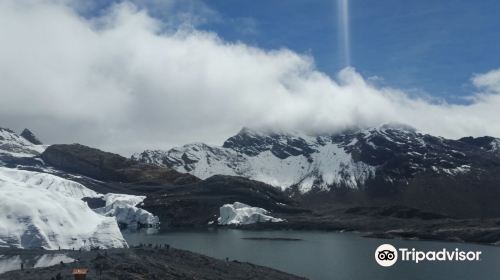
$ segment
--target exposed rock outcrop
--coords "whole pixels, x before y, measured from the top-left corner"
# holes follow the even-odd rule
[[[183,174],[167,167],[160,167],[136,162],[116,154],[106,152],[93,148],[78,144],[72,144],[68,145],[62,144],[60,145],[52,145],[47,148],[41,156],[45,163],[62,170],[87,176],[99,180],[103,180],[132,183],[143,182],[164,182],[173,183],[179,185],[196,182],[200,180],[189,174]]]
[[[30,142],[35,145],[39,145],[43,144],[35,135],[34,133],[29,130],[30,129],[25,128],[20,135],[21,136]]]

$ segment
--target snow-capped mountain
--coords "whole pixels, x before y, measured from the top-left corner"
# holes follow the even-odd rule
[[[436,174],[446,176],[452,176],[486,168],[490,165],[498,165],[500,153],[496,151],[500,139],[489,137],[487,139],[471,138],[452,140],[420,133],[409,127],[402,125],[393,124],[371,129],[355,129],[331,135],[307,135],[299,133],[269,133],[256,131],[244,128],[236,135],[226,140],[221,148],[200,143],[186,145],[166,151],[156,150],[149,150],[133,155],[132,159],[142,162],[170,167],[180,172],[189,173],[204,179],[216,174],[241,176],[264,182],[282,189],[295,187],[303,193],[313,190],[325,190],[336,187],[362,188],[367,185],[383,182],[385,184],[406,184],[408,180],[419,174]]]
[[[12,130],[0,127],[0,162],[7,162],[13,158],[27,158],[40,155],[47,147],[47,145],[42,145],[36,137],[28,130],[23,131],[24,135],[36,143],[29,142],[31,141],[26,138],[17,134]]]

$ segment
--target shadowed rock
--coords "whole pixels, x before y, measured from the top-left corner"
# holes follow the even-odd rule
[[[196,182],[200,179],[188,174],[183,174],[169,168],[149,165],[136,162],[116,154],[106,152],[93,148],[78,144],[73,144],[67,145],[55,145],[49,146],[41,156],[46,163],[61,170],[87,176],[95,179],[130,183],[135,182],[164,182],[173,183],[179,185]]]
[[[21,136],[33,144],[37,145],[41,145],[43,143],[35,136],[36,135],[29,130],[30,129],[25,128],[20,135]]]

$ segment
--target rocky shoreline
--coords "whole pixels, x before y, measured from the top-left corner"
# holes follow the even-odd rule
[[[392,206],[390,207],[357,207],[333,210],[326,213],[315,212],[290,215],[279,215],[286,221],[279,223],[262,223],[237,226],[241,229],[252,230],[297,230],[340,231],[359,232],[363,237],[390,239],[396,238],[420,240],[429,240],[472,243],[487,245],[500,245],[500,219],[496,218],[482,219],[461,219],[446,217],[409,208]]]
[[[201,279],[236,280],[240,279],[301,280],[307,279],[273,269],[235,260],[221,260],[183,250],[175,249],[164,245],[160,246],[147,246],[131,248],[88,251],[79,251],[63,250],[59,251],[8,249],[0,249],[0,256],[9,257],[34,256],[48,254],[63,254],[78,261],[71,263],[60,263],[46,268],[27,268],[23,270],[10,271],[0,275],[1,280],[19,280],[57,279],[58,273],[62,279],[73,279],[71,273],[74,268],[89,268],[86,280],[95,279],[109,280],[140,279],[146,279],[150,280],[159,279],[190,279]]]

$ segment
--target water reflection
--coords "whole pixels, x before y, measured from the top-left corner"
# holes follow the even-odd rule
[[[22,266],[26,269],[27,268],[35,268],[52,266],[58,264],[62,262],[66,263],[70,263],[76,261],[72,258],[71,258],[64,254],[59,254],[46,254],[40,255],[24,256],[16,255],[12,256],[0,255],[0,274],[10,271],[16,270],[20,270]]]

